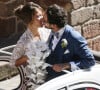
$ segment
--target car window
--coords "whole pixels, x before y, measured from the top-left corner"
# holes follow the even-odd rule
[[[57,90],[67,90],[67,87],[63,87],[59,89]]]
[[[9,61],[11,57],[10,56],[12,55],[13,47],[14,49],[15,45],[10,45],[12,46],[8,46],[6,47],[0,48],[0,90],[19,90],[19,89],[22,84],[23,75],[22,71],[22,67],[17,67],[19,68],[13,67],[11,67],[9,63]]]
[[[8,62],[4,60],[5,61],[1,60],[3,61],[0,60],[0,90],[2,89],[3,90],[8,90],[6,89],[11,90],[12,90],[19,87],[21,83],[21,80],[18,69],[14,67],[10,67],[9,64],[9,62]]]

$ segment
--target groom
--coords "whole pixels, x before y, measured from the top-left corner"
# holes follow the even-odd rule
[[[48,74],[46,80],[47,81],[61,75],[66,74],[61,70],[67,70],[72,71],[80,69],[84,69],[89,68],[95,64],[95,62],[94,58],[87,45],[87,43],[85,39],[72,27],[67,24],[67,15],[63,8],[55,4],[50,6],[49,6],[46,11],[44,16],[45,24],[46,27],[52,29],[52,30],[49,40],[49,48],[51,49],[51,53],[48,58],[47,56],[46,62],[52,65],[52,67],[47,67],[47,70]]]

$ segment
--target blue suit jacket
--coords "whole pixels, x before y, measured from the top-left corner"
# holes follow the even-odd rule
[[[87,43],[85,39],[81,36],[81,34],[74,30],[71,26],[67,25],[66,24],[64,32],[56,47],[54,51],[53,50],[49,56],[48,58],[47,56],[46,62],[53,65],[53,64],[66,63],[73,61],[73,62],[78,63],[77,66],[82,69],[87,68],[89,68],[95,64],[95,61],[93,55],[90,51],[87,45]],[[53,71],[51,67],[47,67],[47,69],[49,76],[54,77],[56,77],[65,73],[62,72],[58,73],[54,71]],[[62,41],[62,39],[66,39],[68,43],[68,45],[67,46],[63,48],[61,45]],[[67,49],[69,52],[65,54],[64,52],[66,51]],[[50,41],[49,43],[51,43]]]

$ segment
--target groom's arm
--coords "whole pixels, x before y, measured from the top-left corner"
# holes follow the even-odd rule
[[[71,62],[69,62],[71,65],[71,70],[73,71],[77,69],[84,69],[89,68],[95,64],[95,60],[93,55],[88,46],[87,42],[84,37],[79,34],[80,33],[74,32],[71,34],[72,39],[71,37],[71,39],[73,43],[72,42],[74,50],[73,52],[73,56],[75,56],[75,55],[79,57],[76,61],[76,58],[74,61],[74,57],[72,61],[71,59]]]

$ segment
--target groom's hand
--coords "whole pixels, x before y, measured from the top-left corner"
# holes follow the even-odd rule
[[[63,70],[67,70],[71,68],[71,65],[68,63],[64,63],[62,64],[55,64],[52,66],[53,70],[57,72],[61,72]]]

